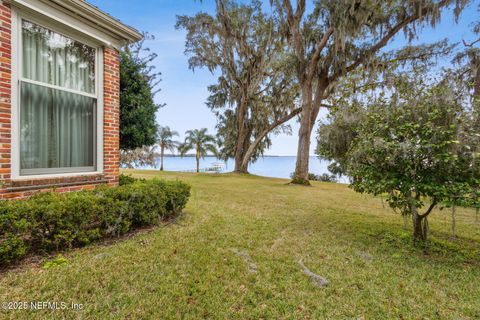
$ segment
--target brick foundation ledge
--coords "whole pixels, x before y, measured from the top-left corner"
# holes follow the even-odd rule
[[[83,181],[77,182],[68,182],[53,184],[32,185],[28,186],[14,187],[6,188],[5,191],[8,192],[16,192],[32,190],[53,189],[64,187],[79,186],[83,185],[102,184],[106,184],[110,181],[104,179],[102,180]]]
[[[0,189],[0,199],[25,198],[41,191],[49,191],[64,192],[84,190],[89,189],[93,189],[102,184],[109,184],[111,181],[105,178],[104,174],[99,174],[95,175],[90,175],[52,178],[23,180],[11,180],[4,184]]]

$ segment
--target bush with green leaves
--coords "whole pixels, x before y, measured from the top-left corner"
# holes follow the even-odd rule
[[[134,183],[135,182],[142,181],[142,182],[147,180],[143,178],[136,178],[130,175],[125,174],[121,173],[119,176],[119,185],[121,186]]]
[[[428,217],[437,205],[452,204],[461,205],[478,203],[480,184],[480,128],[475,114],[463,104],[466,99],[460,92],[445,79],[435,84],[431,81],[412,77],[407,79],[397,79],[389,97],[383,93],[374,98],[364,99],[365,104],[358,121],[349,130],[353,130],[348,139],[338,140],[339,135],[334,134],[319,136],[319,145],[317,152],[326,159],[336,161],[343,172],[351,178],[351,187],[358,192],[376,195],[385,195],[389,205],[405,216],[411,216],[413,221],[413,234],[415,239],[426,240],[428,231]],[[320,133],[334,132],[342,126],[336,125],[335,119],[345,119],[350,112],[348,107],[336,111],[331,124],[321,125]],[[337,148],[341,141],[348,141],[342,148]]]
[[[308,180],[311,181],[332,182],[335,183],[337,182],[337,176],[333,174],[324,173],[320,175],[317,175],[313,173],[309,173],[308,176]],[[290,176],[293,180],[294,174],[294,173],[291,173]]]
[[[103,186],[93,190],[62,194],[53,192],[39,193],[26,200],[0,201],[0,266],[9,265],[19,260],[28,254],[40,254],[84,246],[100,239],[118,236],[140,227],[155,225],[180,213],[187,203],[190,193],[190,186],[180,181],[144,180],[122,177],[122,186],[112,187]]]
[[[154,40],[152,35],[144,34],[144,40],[125,47],[120,52],[119,58],[120,60],[120,149],[124,151],[130,151],[147,146],[151,146],[155,144],[156,140],[156,119],[155,115],[159,108],[163,106],[156,103],[154,98],[156,93],[160,91],[158,87],[161,73],[155,71],[155,66],[151,65],[157,56],[155,53],[151,53],[149,49],[144,47],[145,40]]]

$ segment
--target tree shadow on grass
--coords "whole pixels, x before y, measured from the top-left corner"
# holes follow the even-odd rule
[[[381,255],[394,256],[398,258],[415,258],[427,263],[447,265],[471,265],[480,266],[480,241],[461,236],[454,239],[448,233],[435,230],[431,230],[428,240],[424,243],[413,241],[412,230],[402,228],[401,224],[390,223],[377,217],[368,215],[342,212],[328,215],[328,222],[317,215],[311,215],[303,219],[317,219],[319,223],[309,223],[301,222],[303,231],[315,233],[326,232],[325,228],[334,234],[335,238],[351,247],[361,251],[366,248],[372,250]]]

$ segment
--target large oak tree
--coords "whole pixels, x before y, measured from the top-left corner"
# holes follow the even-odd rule
[[[313,7],[307,8],[306,0],[297,0],[295,7],[290,0],[272,0],[280,19],[295,64],[296,74],[301,90],[301,115],[297,159],[293,183],[308,184],[308,173],[311,133],[321,107],[335,90],[337,82],[360,67],[371,71],[379,65],[385,66],[388,61],[379,64],[379,59],[383,54],[382,49],[399,33],[403,30],[407,41],[413,40],[423,25],[435,26],[440,19],[442,10],[451,5],[455,5],[455,15],[457,16],[467,1],[439,0],[325,0],[315,1]]]
[[[216,0],[216,14],[199,13],[192,17],[182,16],[177,17],[177,27],[187,30],[186,43],[186,53],[189,57],[189,65],[192,69],[204,67],[211,71],[220,73],[216,84],[209,86],[210,95],[207,104],[218,118],[218,134],[221,145],[220,156],[224,158],[235,157],[235,172],[248,172],[249,163],[256,160],[270,144],[269,134],[288,128],[281,126],[286,122],[299,114],[300,110],[295,104],[298,92],[290,64],[283,59],[283,43],[278,29],[279,25],[273,17],[264,13],[260,1],[253,1],[249,4],[238,4],[233,1]]]

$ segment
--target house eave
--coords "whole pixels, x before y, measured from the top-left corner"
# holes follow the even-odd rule
[[[143,36],[139,31],[123,23],[83,0],[39,0],[47,5],[60,7],[71,15],[77,18],[80,18],[98,29],[108,33],[119,40],[121,42],[125,44],[133,43],[141,40]],[[20,0],[3,0],[3,2],[22,5],[24,1]]]

